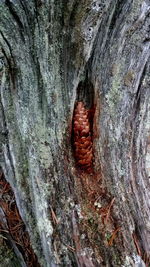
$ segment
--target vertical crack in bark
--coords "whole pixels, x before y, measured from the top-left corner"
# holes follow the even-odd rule
[[[15,66],[14,64],[14,60],[12,56],[12,60],[8,57],[4,49],[2,47],[2,52],[4,56],[6,59],[8,66],[9,70],[10,80],[12,83],[11,89],[12,87],[15,91],[16,87],[15,83],[17,82],[15,82],[16,80],[15,78],[16,74],[16,70],[14,66]]]
[[[10,13],[12,16],[12,17],[16,23],[17,23],[20,35],[24,43],[25,43],[25,40],[23,32],[24,31],[24,27],[22,22],[14,8],[14,6],[12,2],[9,1],[11,0],[6,0],[5,3],[8,8]]]
[[[7,124],[5,116],[5,113],[2,101],[1,100],[0,98],[1,105],[2,111],[3,122],[5,137],[6,146],[7,150],[7,156],[9,160],[10,164],[14,177],[15,177],[15,171],[12,158],[9,145],[8,130]]]
[[[149,209],[148,204],[146,201],[143,204],[143,198],[145,194],[145,200],[148,199],[148,195],[147,198],[145,192],[144,192],[147,182],[145,181],[146,177],[146,171],[144,175],[143,168],[143,164],[144,156],[142,142],[142,138],[144,138],[142,129],[145,125],[144,124],[144,117],[140,116],[143,106],[144,97],[146,98],[145,91],[143,91],[143,82],[146,75],[147,69],[147,61],[146,61],[139,79],[138,87],[137,89],[133,107],[132,131],[132,159],[131,166],[132,170],[131,177],[131,185],[134,196],[135,202],[135,209],[133,212],[133,216],[135,223],[135,231],[133,235],[133,239],[137,250],[137,253],[141,256],[146,264],[149,259],[149,239],[146,235],[146,231],[147,227],[146,222],[148,220],[147,216],[142,217],[142,208],[145,212],[149,213]],[[145,104],[148,103],[147,98]]]
[[[4,56],[6,59],[8,66],[9,70],[10,80],[11,80],[13,89],[17,88],[16,87],[15,83],[16,77],[16,73],[15,60],[13,55],[11,46],[7,39],[4,35],[2,31],[0,31],[0,33],[9,50],[10,54],[10,58],[7,54],[3,46],[2,47],[2,52]]]
[[[1,34],[3,39],[7,45],[8,46],[11,57],[13,57],[12,52],[11,46],[7,39],[1,30],[0,33]],[[3,49],[4,51],[4,48]]]
[[[39,23],[38,14],[39,16],[38,7],[39,7],[43,4],[40,0],[38,1],[39,0],[34,0],[35,8],[35,14],[38,25],[39,28]]]
[[[109,34],[113,34],[113,32],[114,28],[116,32],[117,30],[120,25],[121,24],[118,24],[116,23],[118,19],[119,21],[120,17],[121,16],[125,16],[125,4],[127,4],[126,10],[126,14],[130,6],[128,2],[125,0],[121,1],[123,0],[119,0],[117,1],[116,2],[115,9],[111,19],[111,22],[109,26]],[[110,36],[109,35],[109,38],[107,37],[109,40]],[[124,13],[123,11],[124,8]],[[117,24],[117,28],[116,26]]]
[[[9,1],[11,0],[5,0],[5,3],[7,7],[8,7],[10,12],[14,19],[17,23],[20,29],[23,30],[23,28],[24,28],[22,23],[20,19],[13,6],[13,3]]]
[[[134,107],[134,111],[136,117],[139,112],[140,104],[141,89],[142,83],[144,79],[146,71],[146,70],[148,59],[147,60],[143,68],[143,70],[141,74],[138,87],[135,98]]]

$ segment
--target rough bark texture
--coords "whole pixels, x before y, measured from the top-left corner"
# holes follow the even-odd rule
[[[104,1],[64,0],[0,0],[0,64],[1,91],[0,96],[0,121],[2,130],[0,135],[1,153],[1,166],[7,180],[13,189],[19,211],[29,233],[32,246],[41,266],[143,266],[148,265],[148,257],[150,250],[150,205],[149,196],[150,132],[148,103],[149,105],[150,70],[149,57],[150,53],[149,12],[150,8],[148,0],[110,0]],[[75,164],[72,142],[72,120],[75,102],[82,101],[88,110],[92,110],[92,128],[94,159],[93,165],[94,170],[90,173],[85,173]]]

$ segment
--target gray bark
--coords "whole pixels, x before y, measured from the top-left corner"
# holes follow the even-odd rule
[[[41,0],[0,0],[0,28],[1,62],[0,121],[2,130],[0,135],[1,151],[1,166],[7,180],[13,189],[19,211],[29,233],[32,245],[41,266],[145,266],[143,255],[147,255],[147,263],[150,250],[150,236],[149,181],[150,147],[149,102],[150,72],[149,57],[150,53],[149,16],[150,5],[149,1],[137,0],[78,1],[78,0],[59,1]],[[76,165],[73,152],[71,135],[73,113],[75,101],[80,98],[89,108],[94,105],[95,109],[93,125],[94,172],[90,174],[82,172]],[[110,211],[103,217],[102,208],[110,205]],[[117,228],[119,229],[111,245],[111,237]],[[80,97],[77,89],[80,82],[84,85],[80,91]],[[134,240],[138,240],[138,249]]]

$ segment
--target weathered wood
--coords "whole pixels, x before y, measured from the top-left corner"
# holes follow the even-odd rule
[[[149,167],[150,162],[149,119],[150,72],[149,57],[150,53],[149,18],[150,7],[148,1],[136,0],[81,1],[17,0],[1,0],[0,5],[0,42],[1,46],[0,57],[0,71],[1,87],[0,104],[1,114],[0,121],[2,130],[0,135],[1,151],[1,166],[7,179],[13,188],[20,213],[29,233],[32,245],[41,266],[144,266],[150,252]],[[93,108],[93,132],[94,170],[90,173],[83,172],[76,166],[72,145],[72,119],[75,100],[82,100],[89,109]],[[78,90],[79,82],[81,88]]]

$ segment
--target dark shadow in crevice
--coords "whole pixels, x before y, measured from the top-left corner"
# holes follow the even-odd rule
[[[92,83],[89,78],[88,80],[88,76],[87,74],[85,80],[80,82],[77,88],[76,101],[78,102],[80,101],[84,103],[87,109],[91,109],[93,107],[94,101],[94,88]]]
[[[14,8],[14,4],[9,0],[6,0],[5,3],[7,6],[11,14],[18,25],[21,30],[23,30],[23,28],[24,28],[22,23],[19,17]]]

